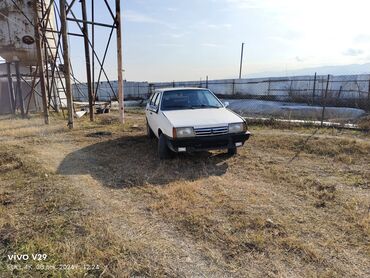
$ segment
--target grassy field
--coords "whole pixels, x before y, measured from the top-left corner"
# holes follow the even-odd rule
[[[119,124],[115,115],[101,115],[94,124],[81,118],[72,132],[67,129],[65,120],[53,115],[49,126],[44,126],[41,119],[35,116],[29,120],[0,118],[0,277],[146,277],[370,277],[370,138],[368,134],[350,131],[254,125],[249,128],[253,134],[247,145],[239,150],[238,156],[230,157],[220,151],[180,155],[169,161],[159,162],[156,153],[156,141],[149,141],[145,136],[145,119],[142,111],[130,110],[125,126]],[[9,261],[11,254],[47,254],[46,260]]]

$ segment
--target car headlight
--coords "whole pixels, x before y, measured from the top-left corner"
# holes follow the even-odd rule
[[[181,138],[194,137],[195,135],[193,127],[182,127],[180,128],[173,128],[173,138]]]
[[[241,133],[246,131],[246,125],[243,121],[243,123],[237,123],[229,124],[229,133]]]

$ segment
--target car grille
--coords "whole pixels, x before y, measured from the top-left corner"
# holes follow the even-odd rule
[[[201,128],[195,128],[194,131],[196,136],[207,136],[218,135],[227,134],[228,132],[228,126],[221,126],[223,127],[219,127]]]

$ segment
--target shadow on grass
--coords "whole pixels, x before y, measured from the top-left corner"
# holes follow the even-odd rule
[[[228,165],[226,161],[229,156],[226,154],[216,154],[208,152],[204,152],[192,154],[182,154],[176,155],[173,159],[165,161],[159,161],[157,154],[157,142],[154,140],[151,141],[144,136],[127,136],[113,140],[103,141],[78,150],[66,156],[57,170],[59,174],[68,175],[80,175],[89,174],[95,179],[99,181],[105,186],[113,188],[120,188],[136,186],[140,186],[148,184],[162,185],[177,181],[191,181],[211,176],[221,176],[227,171]]]

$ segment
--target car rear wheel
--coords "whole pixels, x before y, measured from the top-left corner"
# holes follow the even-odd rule
[[[149,122],[146,122],[147,136],[149,139],[153,139],[155,137],[154,133],[150,127],[148,123]]]
[[[237,148],[235,147],[231,148],[229,148],[228,151],[228,155],[232,155],[230,156],[235,155],[237,154]]]
[[[162,159],[167,159],[171,158],[172,154],[172,151],[168,148],[167,141],[166,137],[162,134],[159,137],[158,147],[158,151],[159,157],[162,161]]]

